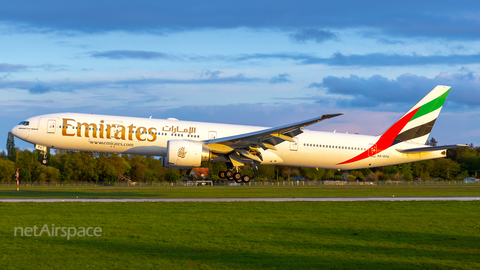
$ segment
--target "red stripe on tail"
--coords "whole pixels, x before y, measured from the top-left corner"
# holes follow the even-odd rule
[[[371,147],[364,152],[346,161],[336,164],[339,165],[346,164],[354,162],[365,159],[371,156],[379,153],[390,147],[393,143],[395,139],[400,132],[421,107],[419,107],[414,110],[403,117],[399,120],[393,125],[383,134],[381,136],[377,142]]]

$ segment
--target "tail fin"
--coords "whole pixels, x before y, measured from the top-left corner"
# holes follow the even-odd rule
[[[407,141],[420,144],[425,144],[448,94],[450,90],[450,86],[442,86],[437,86],[388,129],[381,135],[377,142],[364,152],[348,160],[337,164],[340,165],[355,162],[369,157],[373,155],[377,154],[402,141]],[[415,148],[414,150],[419,150],[419,148]]]
[[[391,137],[395,136],[393,144],[400,141],[407,141],[420,144],[425,144],[450,90],[451,86],[446,86],[438,85],[404,115],[391,127],[382,135],[382,137],[386,136]]]

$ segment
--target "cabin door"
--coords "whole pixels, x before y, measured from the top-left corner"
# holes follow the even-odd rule
[[[217,137],[217,132],[215,131],[209,131],[209,136],[207,137],[211,140],[212,139],[216,139]]]
[[[56,127],[56,120],[48,120],[47,123],[47,132],[50,133],[55,133]]]
[[[295,142],[290,142],[290,151],[298,151],[298,138],[294,137],[293,140],[294,138]]]

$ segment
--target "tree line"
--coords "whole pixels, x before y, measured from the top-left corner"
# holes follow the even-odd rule
[[[7,151],[0,152],[0,183],[12,183],[18,167],[20,176],[22,182],[37,182],[41,183],[52,182],[60,183],[89,182],[94,183],[98,181],[111,182],[131,181],[136,182],[175,182],[187,177],[190,171],[189,169],[171,169],[163,167],[161,159],[155,158],[150,156],[126,155],[111,153],[73,151],[63,150],[56,150],[52,153],[47,153],[49,164],[45,166],[41,164],[43,156],[38,150],[19,149],[15,147],[13,134],[9,133],[7,140]],[[341,180],[346,179],[350,181],[361,180],[371,181],[394,180],[405,180],[410,181],[417,177],[426,180],[438,179],[445,180],[459,180],[469,176],[475,176],[480,170],[480,147],[471,146],[448,150],[445,158],[367,169],[344,171],[274,165],[260,166],[259,171],[255,173],[248,167],[242,169],[242,173],[252,175],[256,181],[280,181],[289,180],[293,177],[303,176],[310,180]],[[218,173],[227,169],[225,163],[205,162],[201,166],[210,168],[208,178],[215,181],[219,181]],[[432,138],[428,144],[436,144],[436,140]]]

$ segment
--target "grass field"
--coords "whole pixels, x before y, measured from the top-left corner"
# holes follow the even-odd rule
[[[224,203],[0,203],[0,269],[480,269],[480,202],[465,202],[246,202]],[[61,227],[102,227],[102,237],[74,237],[68,240],[64,237],[26,237],[14,236],[14,227],[41,227],[45,224]]]
[[[224,197],[232,198],[255,197],[393,197],[417,197],[421,196],[432,197],[467,196],[480,197],[480,185],[459,185],[457,186],[282,186],[247,186],[243,187],[239,186],[233,187],[226,186],[220,187],[21,187],[20,191],[16,191],[16,187],[0,187],[0,198],[116,198],[220,198]]]

